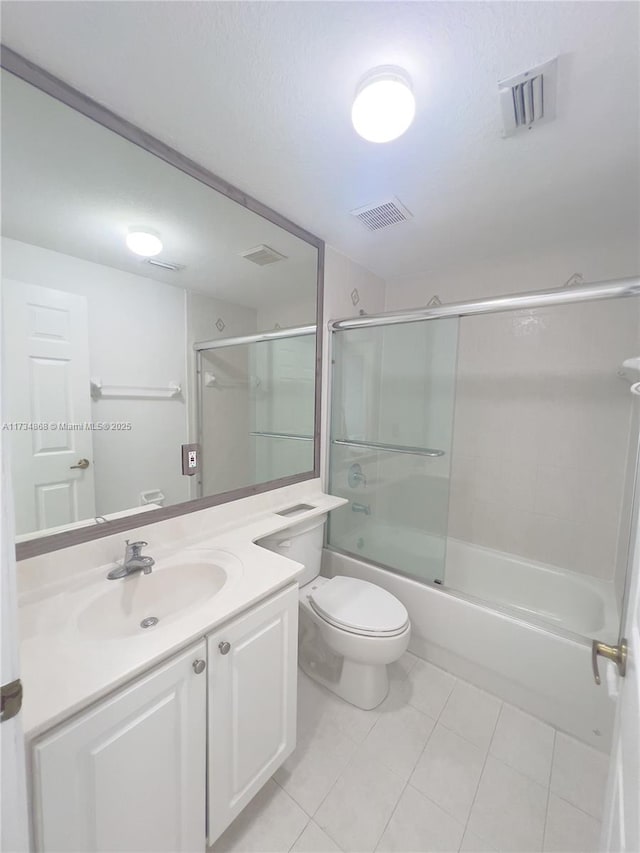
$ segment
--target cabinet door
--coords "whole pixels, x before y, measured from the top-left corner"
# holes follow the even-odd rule
[[[34,823],[37,849],[46,853],[78,851],[104,851],[203,852],[205,845],[206,671],[196,675],[192,663],[197,659],[206,659],[206,644],[204,640],[34,744]]]
[[[213,843],[294,749],[296,730],[298,586],[294,585],[264,602],[209,636],[208,769],[209,776],[208,805],[209,844]]]

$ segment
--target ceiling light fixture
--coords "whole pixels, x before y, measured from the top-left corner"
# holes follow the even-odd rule
[[[135,226],[129,229],[126,239],[126,243],[129,249],[136,254],[145,257],[153,257],[161,252],[163,248],[163,244],[158,233],[150,229]]]
[[[415,100],[412,90],[410,78],[403,70],[394,66],[381,66],[370,71],[361,82],[356,94],[352,109],[352,122],[357,133],[368,141],[378,143],[388,142],[401,136],[410,127],[415,115]]]

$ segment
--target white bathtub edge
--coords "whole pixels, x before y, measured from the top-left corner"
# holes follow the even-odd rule
[[[410,650],[422,658],[439,666],[606,753],[610,749],[615,705],[608,697],[605,686],[595,686],[591,670],[591,653],[588,645],[565,638],[540,628],[342,554],[325,549],[323,556],[323,575],[344,574],[376,583],[398,597],[407,608],[412,624]]]

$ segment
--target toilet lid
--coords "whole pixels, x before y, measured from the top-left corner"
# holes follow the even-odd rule
[[[395,596],[374,584],[358,579],[338,575],[310,593],[309,597],[312,605],[318,613],[329,621],[345,629],[374,634],[400,633],[408,623],[408,614],[406,608]]]

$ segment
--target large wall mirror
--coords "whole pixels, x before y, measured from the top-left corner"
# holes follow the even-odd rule
[[[19,557],[141,523],[140,512],[152,520],[317,475],[319,421],[317,383],[319,351],[315,333],[322,272],[323,243],[252,200],[243,198],[214,177],[177,156],[178,169],[162,145],[159,157],[144,135],[121,131],[105,111],[78,95],[77,109],[44,90],[7,70],[16,59],[2,52],[2,317],[3,429],[9,438]]]

